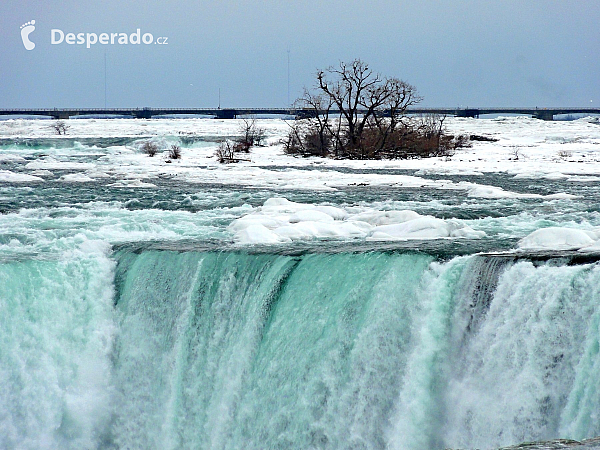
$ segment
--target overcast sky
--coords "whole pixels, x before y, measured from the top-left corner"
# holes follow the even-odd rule
[[[107,107],[217,107],[220,98],[222,107],[285,107],[289,99],[293,101],[305,86],[313,85],[315,70],[359,57],[381,74],[397,77],[415,85],[424,99],[422,106],[538,106],[600,106],[600,4],[598,0],[360,0],[96,0],[0,0],[0,108],[31,107],[103,107],[106,99]],[[96,33],[126,33],[128,37],[138,29],[153,44],[119,44],[115,35],[115,44],[85,44],[51,43],[53,29],[67,33]],[[34,31],[25,33],[36,48],[26,51],[20,26],[34,20]],[[166,45],[153,42],[166,37]]]

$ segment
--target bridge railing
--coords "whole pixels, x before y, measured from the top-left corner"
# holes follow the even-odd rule
[[[150,118],[157,115],[166,114],[186,114],[211,115],[221,118],[233,118],[240,115],[276,114],[293,115],[299,117],[309,117],[314,114],[314,110],[303,108],[161,108],[139,107],[137,108],[27,108],[0,109],[0,115],[45,115],[61,119],[65,119],[72,116],[100,114],[129,116],[143,118]],[[406,110],[406,114],[432,114],[455,115],[461,117],[478,117],[485,114],[523,114],[551,121],[554,115],[563,114],[600,114],[600,108],[568,107],[548,107],[544,108],[516,107],[445,108],[422,107],[414,107]],[[331,110],[334,115],[340,111]]]

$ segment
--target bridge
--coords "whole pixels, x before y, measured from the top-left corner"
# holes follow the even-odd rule
[[[168,115],[201,115],[210,116],[221,119],[232,119],[238,116],[259,115],[292,115],[296,117],[310,117],[315,114],[313,110],[298,108],[166,108],[69,108],[59,109],[0,109],[0,116],[47,116],[57,119],[66,119],[73,117],[88,115],[100,115],[123,116],[135,118],[149,119],[155,116]],[[555,115],[582,114],[600,114],[600,108],[585,108],[569,107],[547,108],[526,108],[409,108],[405,113],[410,114],[435,114],[462,117],[469,117],[473,118],[491,114],[516,114],[527,115],[544,120],[553,120]],[[331,110],[330,113],[337,114],[338,110]]]

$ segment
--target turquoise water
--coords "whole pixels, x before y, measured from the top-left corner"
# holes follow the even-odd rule
[[[1,448],[370,448],[487,448],[527,440],[567,437],[579,439],[600,434],[597,368],[600,333],[600,270],[597,264],[563,265],[557,260],[536,263],[494,257],[462,256],[442,263],[425,254],[386,252],[311,254],[293,256],[231,252],[120,251],[113,253],[99,245],[73,255],[69,261],[33,261],[5,263],[0,268],[3,324],[0,328]]]

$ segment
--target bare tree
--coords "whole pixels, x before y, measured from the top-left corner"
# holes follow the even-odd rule
[[[265,129],[257,127],[257,121],[255,117],[251,117],[249,118],[244,118],[240,128],[241,137],[236,140],[236,151],[248,152],[252,146],[261,146],[266,134]]]
[[[324,71],[322,70],[317,73],[318,90],[339,110],[340,125],[345,127],[344,132],[335,132],[337,150],[342,156],[351,154],[363,158],[367,156],[363,140],[363,134],[366,128],[377,127],[381,133],[380,140],[378,147],[383,148],[388,135],[394,131],[398,123],[408,107],[417,103],[422,100],[412,85],[396,78],[386,78],[374,72],[360,58],[348,63],[341,62],[338,67],[331,67]],[[377,152],[379,148],[371,149]]]
[[[443,117],[433,116],[417,119],[407,117],[406,110],[422,100],[415,87],[397,78],[384,77],[372,71],[366,63],[358,59],[348,63],[341,62],[338,66],[317,72],[315,90],[306,90],[296,102],[296,107],[304,116],[300,124],[294,124],[289,134],[283,143],[286,153],[308,156],[315,155],[362,159],[401,158],[445,155],[463,141],[445,134]]]
[[[215,155],[220,163],[229,163],[236,162],[234,150],[234,146],[232,145],[230,141],[222,141],[219,145],[215,151]]]
[[[304,124],[294,127],[292,131],[296,136],[296,153],[306,156],[314,155],[317,156],[327,156],[333,143],[336,156],[338,151],[337,141],[333,140],[336,131],[340,132],[339,131],[339,120],[337,124],[338,129],[335,130],[330,118],[330,113],[334,103],[332,98],[321,93],[315,94],[305,88],[303,95],[295,103],[296,107],[301,108],[308,109],[312,112]],[[291,142],[295,142],[293,138]]]
[[[220,142],[214,154],[220,163],[236,163],[242,161],[248,161],[250,160],[240,158],[236,156],[236,152],[243,151],[239,149],[238,143],[237,145],[228,140]]]
[[[57,121],[53,123],[50,127],[55,130],[55,132],[59,135],[66,135],[68,130],[71,127],[62,120],[57,120]]]

